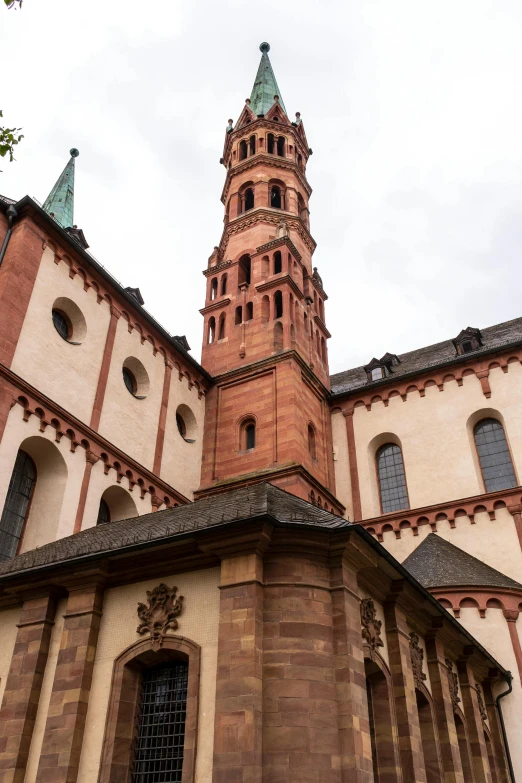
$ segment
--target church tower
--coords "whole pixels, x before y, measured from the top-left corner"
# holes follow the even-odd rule
[[[204,274],[207,280],[205,307],[201,310],[204,320],[202,362],[216,382],[207,399],[202,484],[198,494],[202,496],[239,484],[266,479],[301,497],[338,512],[344,510],[335,497],[331,431],[328,407],[329,377],[326,341],[330,336],[325,323],[325,292],[317,269],[312,267],[312,256],[316,246],[310,231],[308,202],[312,192],[305,173],[311,151],[299,113],[290,121],[268,56],[269,44],[261,43],[262,57],[252,91],[235,126],[230,119],[221,160],[227,171],[222,197],[225,212],[222,239],[212,254]]]

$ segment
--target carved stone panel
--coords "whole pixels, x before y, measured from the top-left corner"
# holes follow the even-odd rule
[[[165,583],[161,583],[151,591],[147,591],[147,605],[139,602],[137,612],[141,622],[137,628],[137,634],[143,634],[150,633],[152,642],[152,648],[157,651],[161,648],[164,636],[168,630],[178,630],[178,623],[176,619],[181,613],[183,606],[183,596],[177,596],[177,587],[169,588]]]
[[[375,606],[372,598],[366,598],[361,601],[361,615],[362,635],[364,640],[369,646],[372,651],[379,647],[383,647],[384,643],[381,637],[381,630],[382,622],[377,619]]]
[[[448,669],[448,678],[450,691],[450,695],[453,708],[456,709],[460,701],[460,698],[458,694],[458,688],[459,682],[457,673],[453,671],[453,665],[451,659],[446,659],[446,665]]]
[[[427,678],[426,674],[423,671],[424,650],[419,645],[419,636],[414,632],[410,632],[410,648],[412,667],[415,685],[420,687]]]
[[[485,722],[488,718],[487,710],[485,704],[481,687],[477,683],[476,687],[477,697],[479,710],[481,718]]]

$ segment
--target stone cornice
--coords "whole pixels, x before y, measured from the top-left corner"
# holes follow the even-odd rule
[[[298,250],[288,236],[279,237],[261,246],[257,247],[257,253],[263,253],[272,250],[285,244],[289,249],[294,257],[299,261],[302,262],[302,257]]]
[[[292,290],[298,299],[304,299],[304,295],[291,276],[289,274],[278,276],[273,279],[255,286],[256,291],[260,293],[270,289],[277,288],[284,284],[288,285]]]
[[[231,300],[228,296],[224,298],[215,300],[211,304],[206,307],[199,310],[202,315],[204,315],[212,311],[220,309],[229,305]]]
[[[40,421],[40,432],[50,426],[56,430],[55,440],[59,442],[64,436],[70,440],[70,451],[75,452],[78,447],[84,448],[86,461],[94,463],[101,459],[104,464],[104,470],[106,474],[112,469],[116,470],[118,484],[125,478],[128,482],[130,492],[137,486],[143,499],[148,491],[151,495],[160,493],[162,500],[169,507],[173,505],[182,505],[191,501],[166,482],[108,441],[97,432],[71,414],[0,363],[0,376],[6,379],[20,394],[14,393],[11,402],[11,408],[18,403],[23,409],[23,417],[26,422],[34,414]]]
[[[326,326],[323,321],[320,317],[319,315],[314,315],[314,322],[318,325],[320,329],[327,338],[331,338],[331,334],[326,327]]]
[[[222,257],[228,244],[228,240],[231,235],[244,230],[261,222],[267,223],[276,227],[278,226],[282,216],[290,228],[296,231],[312,255],[315,250],[316,243],[300,218],[287,211],[276,209],[261,207],[249,211],[248,213],[243,213],[239,216],[225,225],[219,247],[220,256]]]
[[[227,174],[226,179],[221,196],[222,203],[225,204],[228,196],[231,183],[234,177],[239,174],[250,169],[258,166],[267,165],[273,168],[286,169],[294,172],[309,198],[312,194],[312,190],[304,174],[298,166],[296,162],[288,158],[281,157],[263,152],[264,153],[258,153],[239,162],[230,169],[227,169]]]
[[[232,260],[226,260],[228,261],[223,261],[202,271],[202,274],[206,277],[210,277],[223,271],[232,265]]]

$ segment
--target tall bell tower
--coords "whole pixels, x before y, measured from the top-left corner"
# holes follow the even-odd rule
[[[310,231],[308,202],[312,192],[306,176],[307,163],[311,153],[299,112],[290,121],[269,58],[269,43],[261,43],[262,57],[252,91],[235,126],[229,119],[221,161],[227,170],[222,197],[225,212],[222,238],[209,259],[206,278],[202,364],[217,380],[207,399],[201,487],[198,496],[211,494],[234,485],[266,479],[301,497],[338,512],[344,510],[335,497],[331,431],[327,400],[329,381],[325,303],[327,298],[317,269],[312,267],[312,255],[316,246]]]

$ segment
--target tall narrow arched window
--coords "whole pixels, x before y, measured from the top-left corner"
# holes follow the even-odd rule
[[[253,302],[247,302],[246,306],[245,315],[245,321],[249,321],[253,319]]]
[[[242,140],[239,145],[239,160],[242,160],[246,158],[248,154],[248,149],[246,140]]]
[[[274,295],[274,318],[281,318],[283,315],[283,296],[281,291],[276,291]]]
[[[249,152],[251,156],[256,154],[256,137],[257,136],[253,135],[250,137],[249,144]]]
[[[213,278],[211,281],[210,294],[210,299],[213,300],[216,298],[218,290],[218,282],[217,278]]]
[[[254,208],[254,192],[253,188],[248,188],[245,192],[244,196],[245,202],[245,211],[250,210]]]
[[[5,503],[0,522],[0,562],[16,556],[25,523],[27,519],[37,477],[36,468],[33,461],[25,451],[19,449],[11,478]]]
[[[184,661],[175,661],[144,669],[142,676],[140,700],[134,745],[135,749],[132,779],[134,783],[145,783],[156,780],[171,781],[182,781],[188,681],[188,663]]]
[[[409,504],[401,448],[395,444],[389,443],[380,447],[376,456],[382,514],[409,508]]]
[[[480,421],[474,426],[474,436],[481,469],[486,491],[490,492],[515,487],[517,483],[510,454],[502,424],[496,419],[488,418]]]
[[[282,272],[282,255],[280,251],[276,251],[274,254],[274,274],[277,274]]]
[[[208,334],[207,341],[209,345],[215,341],[215,337],[216,325],[215,319],[212,315],[209,320],[208,325]]]
[[[274,326],[274,351],[282,351],[284,347],[284,337],[283,326],[281,321],[277,321]]]
[[[243,319],[243,309],[241,305],[236,307],[235,314],[235,325],[238,325],[242,323]]]
[[[285,155],[285,138],[284,136],[280,136],[277,140],[277,152],[278,156],[284,157]]]
[[[312,459],[316,460],[316,437],[315,430],[311,422],[308,426],[308,449]]]
[[[219,328],[218,339],[220,340],[225,338],[226,330],[226,319],[225,314],[221,314],[219,322]]]
[[[249,285],[251,281],[251,259],[249,255],[245,254],[239,259],[238,266],[238,285],[241,285],[245,283]]]
[[[270,133],[267,137],[267,152],[270,154],[274,154],[274,143],[275,145],[274,135]]]
[[[240,428],[240,440],[239,447],[240,451],[247,451],[255,448],[256,444],[256,424],[253,418],[244,419]]]
[[[265,322],[269,321],[270,317],[270,299],[266,294],[261,301],[261,321]]]
[[[96,524],[98,525],[107,523],[111,521],[110,510],[108,505],[106,501],[102,498],[100,502]]]
[[[282,209],[282,204],[281,189],[277,186],[272,186],[270,193],[270,207],[275,208]]]
[[[227,292],[227,273],[224,273],[221,278],[221,295],[225,295]]]

